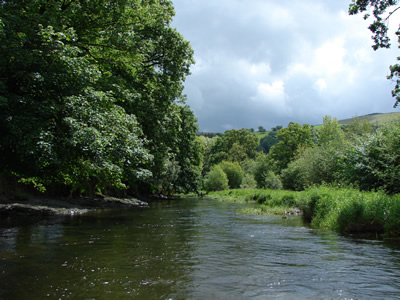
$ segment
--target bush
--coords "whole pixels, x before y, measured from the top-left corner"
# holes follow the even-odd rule
[[[239,188],[242,182],[243,176],[244,176],[244,172],[238,162],[233,162],[223,161],[217,166],[220,166],[227,177],[229,186],[232,189]]]
[[[261,181],[262,186],[258,186],[265,189],[269,189],[278,190],[282,189],[282,183],[280,179],[275,173],[271,171],[267,171],[264,177],[264,179],[262,183]]]
[[[289,164],[287,168],[282,171],[281,175],[281,179],[284,190],[285,189],[291,190],[298,191],[304,190],[306,184],[304,168],[299,160],[295,160],[290,163]]]
[[[319,185],[323,183],[329,184],[337,181],[340,169],[339,158],[342,151],[336,148],[336,144],[329,144],[331,145],[309,147],[301,150],[298,155],[297,159],[289,163],[287,168],[283,170],[281,175],[284,188],[299,191],[307,187],[314,185]]]
[[[245,174],[242,180],[242,185],[241,183],[240,188],[245,189],[253,189],[257,187],[257,182],[255,180],[253,175],[249,174]]]
[[[400,187],[397,180],[400,176],[400,120],[387,124],[378,130],[376,134],[365,135],[356,140],[345,152],[343,159],[343,173],[344,179],[351,183],[358,184],[362,190],[376,190],[382,188],[390,194],[400,193]]]
[[[224,172],[220,166],[217,165],[212,167],[210,171],[205,178],[204,187],[206,191],[216,191],[225,190],[229,188],[227,175]]]

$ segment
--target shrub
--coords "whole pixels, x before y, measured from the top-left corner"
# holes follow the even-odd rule
[[[229,185],[228,184],[228,180],[227,176],[224,172],[220,166],[217,165],[212,167],[210,171],[205,178],[204,187],[206,191],[215,191],[224,190],[228,189]]]
[[[338,175],[340,169],[339,158],[341,154],[341,150],[338,149],[334,143],[328,145],[309,147],[301,150],[298,155],[297,159],[289,163],[287,168],[283,170],[281,175],[284,188],[299,191],[309,186],[315,185],[319,185],[323,183],[329,184],[337,181]]]
[[[304,190],[306,184],[304,168],[299,160],[295,160],[290,163],[289,164],[287,168],[282,171],[281,176],[282,184],[284,189],[299,191]]]
[[[249,174],[245,174],[242,180],[242,185],[241,183],[240,188],[245,189],[253,189],[257,187],[257,182],[255,180],[253,175]]]
[[[355,183],[359,185],[361,189],[368,190],[384,188],[390,194],[400,193],[400,186],[397,181],[400,176],[400,120],[384,125],[376,134],[365,135],[355,140],[353,144],[346,150],[343,159],[343,175],[346,180],[351,183]]]
[[[269,189],[278,190],[282,189],[282,183],[280,179],[275,173],[271,171],[267,171],[264,177],[264,179],[262,183],[261,181],[262,186],[258,186],[265,189]]]
[[[230,188],[235,189],[235,188],[239,188],[242,182],[243,176],[244,176],[244,172],[238,162],[234,162],[224,161],[217,166],[220,166],[226,175],[228,179],[228,183]]]

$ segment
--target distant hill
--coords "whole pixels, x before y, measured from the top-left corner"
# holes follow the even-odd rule
[[[354,116],[356,117],[340,120],[338,120],[338,123],[343,125],[348,124],[352,122],[354,118],[358,118],[360,120],[366,120],[375,125],[381,125],[386,122],[391,121],[398,119],[400,119],[400,112],[394,112],[392,113],[374,113],[366,115],[360,116]]]

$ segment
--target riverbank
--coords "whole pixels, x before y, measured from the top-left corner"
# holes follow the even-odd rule
[[[148,202],[133,198],[118,198],[106,196],[86,197],[35,197],[31,196],[23,199],[10,199],[4,197],[0,199],[0,216],[24,215],[28,216],[33,215],[49,216],[56,215],[70,215],[83,214],[93,210],[106,208],[119,207],[139,207],[148,206]]]
[[[208,197],[222,201],[249,202],[253,202],[259,204],[251,208],[247,208],[241,212],[247,213],[264,214],[281,214],[286,216],[293,211],[300,210],[303,217],[314,228],[333,230],[345,234],[368,234],[376,236],[395,237],[400,237],[400,195],[388,195],[381,191],[375,192],[362,192],[353,188],[341,188],[321,186],[310,188],[301,192],[274,190],[229,190],[209,193]]]

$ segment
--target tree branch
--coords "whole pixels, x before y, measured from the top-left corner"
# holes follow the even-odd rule
[[[400,7],[397,7],[397,8],[393,10],[393,11],[389,13],[389,16],[385,18],[385,22],[388,21],[388,20],[396,11],[400,9]]]

